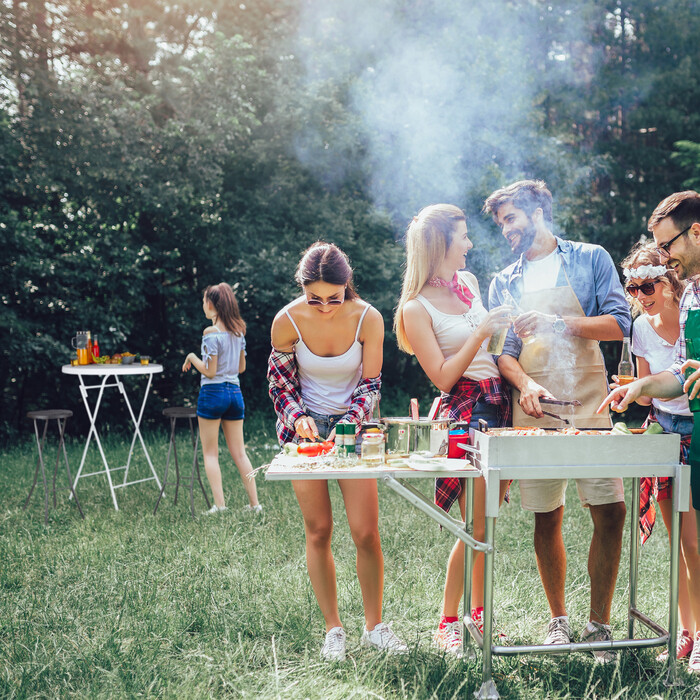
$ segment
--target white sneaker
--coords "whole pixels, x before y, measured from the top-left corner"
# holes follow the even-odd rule
[[[601,623],[590,621],[584,629],[581,635],[581,642],[587,642],[612,641],[612,634],[610,626]],[[597,663],[611,663],[615,661],[617,657],[617,652],[611,648],[608,650],[594,650],[591,652],[594,656]]]
[[[342,627],[335,627],[327,632],[323,646],[320,652],[321,657],[328,661],[344,661],[346,657],[346,633]]]
[[[700,632],[696,632],[694,640],[694,644],[689,660],[689,671],[696,673],[700,673]]]
[[[205,515],[210,514],[214,514],[218,512],[222,512],[227,510],[227,506],[219,507],[217,505],[213,505],[210,509],[204,512]]]
[[[244,512],[257,514],[261,514],[263,510],[263,506],[259,504],[254,506],[250,505],[247,505],[243,507]]]
[[[441,650],[458,658],[463,657],[462,642],[462,624],[459,620],[454,622],[445,623],[439,627],[433,636],[433,640],[436,647]]]
[[[408,647],[396,636],[387,623],[378,623],[372,631],[364,629],[361,639],[361,644],[365,646],[369,646],[382,651],[399,654],[408,653]]]
[[[568,620],[560,617],[551,618],[548,628],[546,637],[543,643],[545,645],[553,645],[570,644],[573,637],[572,631],[569,625]]]

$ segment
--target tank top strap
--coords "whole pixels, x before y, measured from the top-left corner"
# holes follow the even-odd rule
[[[366,304],[365,308],[362,313],[359,321],[358,324],[355,337],[355,341],[353,342],[358,342],[360,332],[362,323],[366,314],[370,308],[370,304]]]
[[[301,334],[299,329],[289,312],[288,309],[285,309],[285,313],[289,319],[298,335],[298,339],[303,342]]]

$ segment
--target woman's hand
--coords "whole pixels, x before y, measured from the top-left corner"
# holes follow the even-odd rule
[[[314,440],[320,436],[314,420],[308,416],[303,416],[295,421],[294,426],[295,431],[299,437],[306,439]]]
[[[186,357],[182,367],[182,372],[186,372],[191,368],[192,364],[191,358],[192,354],[193,353],[189,353]]]
[[[700,389],[700,382],[697,381],[700,377],[700,360],[688,359],[681,365],[681,371],[685,373],[686,369],[691,369],[695,370],[685,381],[683,385],[683,391],[688,394],[688,399],[695,399]]]
[[[491,310],[481,322],[475,331],[485,338],[492,335],[497,332],[509,327],[511,323],[511,316],[514,309],[512,306],[502,305]]]

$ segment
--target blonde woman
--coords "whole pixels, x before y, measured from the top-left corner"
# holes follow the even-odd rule
[[[468,237],[466,217],[460,208],[447,204],[435,204],[422,209],[408,226],[406,237],[407,260],[401,297],[395,317],[395,326],[399,347],[407,353],[414,354],[428,377],[442,393],[440,415],[453,421],[464,421],[476,426],[479,419],[485,419],[492,426],[506,425],[510,418],[509,391],[505,388],[492,355],[485,350],[490,335],[509,326],[510,307],[502,306],[487,312],[482,303],[476,276],[463,270],[466,256],[473,245]],[[464,547],[460,540],[453,548],[448,563],[440,623],[434,637],[437,647],[459,656],[462,649],[462,626],[458,619],[459,604],[463,594]],[[465,515],[465,498],[462,480],[449,478],[436,480],[436,503],[447,511],[457,499],[463,519]],[[483,553],[474,557],[471,617],[483,630]],[[484,541],[484,479],[477,479],[475,487],[474,537]],[[500,495],[502,500],[508,482],[502,482]]]

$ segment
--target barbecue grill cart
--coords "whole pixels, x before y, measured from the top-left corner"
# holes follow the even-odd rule
[[[473,652],[471,640],[483,651],[482,684],[475,696],[482,700],[499,698],[492,674],[492,655],[510,655],[663,646],[669,648],[667,685],[678,685],[675,654],[678,621],[677,605],[680,537],[679,514],[689,507],[689,467],[678,463],[680,438],[677,434],[643,435],[612,434],[608,431],[582,431],[578,434],[552,430],[530,435],[514,429],[489,429],[484,423],[479,430],[469,429],[471,445],[468,449],[468,460],[439,457],[427,458],[418,454],[405,455],[400,458],[389,456],[386,463],[375,465],[352,462],[340,465],[333,458],[303,459],[281,455],[276,456],[265,473],[268,480],[320,479],[325,480],[374,478],[380,481],[465,543],[464,624],[470,633],[464,635],[466,656]],[[501,646],[492,644],[495,537],[495,523],[499,509],[499,481],[506,479],[554,479],[588,477],[620,477],[633,479],[629,579],[628,638],[609,642],[580,643],[552,646],[539,645]],[[645,476],[671,477],[673,487],[668,629],[664,628],[637,609],[637,591],[639,480]],[[408,482],[414,478],[460,477],[466,480],[466,524],[449,516]],[[472,622],[469,609],[473,551],[485,552],[484,591],[484,636]],[[485,543],[473,539],[473,479],[482,475],[486,483],[486,518]],[[649,629],[654,636],[634,639],[636,621]]]
[[[678,685],[675,653],[678,622],[677,604],[679,571],[680,512],[688,510],[689,494],[689,467],[678,463],[680,436],[676,434],[636,435],[612,434],[583,431],[578,435],[546,430],[543,435],[530,435],[514,429],[488,429],[485,424],[480,424],[480,430],[469,430],[474,449],[472,459],[486,480],[486,500],[484,596],[484,635],[474,626],[469,615],[465,615],[465,623],[472,637],[483,653],[482,685],[476,697],[482,699],[500,698],[492,678],[492,655],[509,655],[579,651],[665,646],[669,649],[666,685]],[[498,513],[499,481],[503,479],[523,479],[598,478],[620,477],[632,479],[633,493],[630,522],[629,604],[627,638],[610,642],[574,643],[563,645],[500,646],[492,644],[495,524]],[[645,476],[671,477],[673,486],[668,630],[637,609],[637,583],[639,543],[638,524],[640,478]],[[635,639],[635,625],[637,621],[650,630],[653,636]]]

